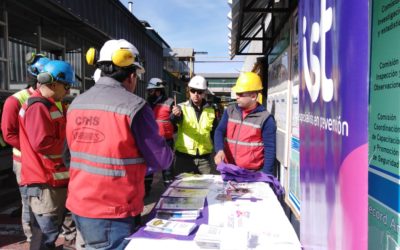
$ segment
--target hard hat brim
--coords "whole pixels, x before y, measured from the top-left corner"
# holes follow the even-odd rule
[[[164,89],[164,87],[158,86],[151,86],[146,88],[147,90],[154,89]]]
[[[261,91],[262,89],[263,88],[258,88],[250,90],[248,89],[243,88],[240,86],[236,86],[236,85],[232,87],[232,91],[236,93],[241,93],[250,92]]]
[[[139,64],[140,63],[135,62],[134,64],[137,68],[136,72],[139,74],[144,74],[145,72],[145,71],[144,67]]]

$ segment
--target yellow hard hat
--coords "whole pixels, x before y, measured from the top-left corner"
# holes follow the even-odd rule
[[[255,91],[259,91],[263,89],[262,84],[261,78],[255,73],[251,72],[243,72],[239,77],[236,82],[236,85],[232,87],[232,91],[236,93],[250,92]]]

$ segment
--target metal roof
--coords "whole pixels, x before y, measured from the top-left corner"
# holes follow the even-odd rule
[[[163,50],[164,57],[168,57],[185,58],[193,58],[194,56],[194,49],[192,48],[167,48]]]
[[[239,75],[239,73],[196,73],[196,75],[200,75],[206,78],[234,78],[236,79]]]
[[[228,3],[231,7],[231,11],[228,15],[228,19],[231,19],[231,23],[227,26],[231,30],[229,40],[230,54],[232,59],[235,55],[265,55],[272,46],[272,44],[292,12],[297,5],[298,0],[228,0]],[[247,46],[254,40],[263,41],[262,52],[244,52]]]

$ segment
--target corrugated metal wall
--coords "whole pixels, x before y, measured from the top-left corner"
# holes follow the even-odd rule
[[[162,45],[150,37],[141,23],[117,0],[20,0],[16,1],[8,0],[0,0],[0,87],[7,89],[14,89],[21,88],[26,80],[25,52],[36,51],[38,47],[49,57],[59,59],[63,58],[72,64],[78,77],[84,81],[78,85],[82,90],[87,89],[95,83],[90,78],[95,68],[85,65],[84,56],[89,46],[94,46],[100,49],[102,44],[110,38],[124,38],[136,46],[140,54],[140,58],[147,72],[141,76],[143,84],[139,84],[136,94],[145,97],[145,83],[152,77],[161,77],[163,72],[163,54]],[[10,66],[10,76],[6,74],[7,59]],[[7,44],[8,53],[5,52]]]
[[[152,77],[158,77],[162,75],[163,65],[163,52],[162,47],[147,34],[145,29],[139,20],[138,20],[117,0],[52,0],[68,10],[84,22],[91,26],[100,30],[112,38],[123,38],[129,41],[135,45],[139,51],[140,55],[140,59],[146,68],[146,73],[143,79],[145,81],[149,80]]]

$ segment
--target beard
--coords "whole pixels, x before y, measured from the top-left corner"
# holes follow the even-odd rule
[[[147,100],[149,103],[153,103],[159,98],[155,95],[150,95],[151,96],[148,96]]]

